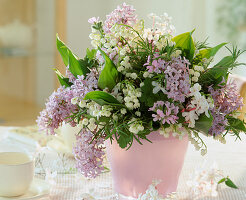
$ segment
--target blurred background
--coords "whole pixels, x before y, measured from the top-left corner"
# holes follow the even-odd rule
[[[35,124],[36,117],[43,107],[48,96],[57,88],[58,84],[54,72],[52,68],[57,67],[62,72],[64,72],[64,66],[56,50],[55,40],[57,32],[62,40],[80,57],[84,57],[85,49],[91,44],[88,36],[91,30],[87,21],[90,17],[97,16],[104,20],[106,15],[112,11],[118,4],[122,4],[125,1],[117,0],[18,0],[0,0],[0,108],[0,125],[23,126]],[[209,36],[208,41],[212,46],[220,43],[226,41],[236,44],[241,48],[246,49],[246,0],[181,0],[140,0],[125,0],[126,3],[131,4],[136,8],[139,18],[147,19],[147,14],[152,13],[160,15],[165,12],[173,17],[173,23],[176,28],[176,34],[189,31],[196,29],[194,36],[196,40],[204,40]],[[242,66],[232,72],[246,77],[246,71]],[[226,49],[221,51],[215,60],[219,59],[221,55],[227,53]],[[239,59],[246,62],[246,53]]]

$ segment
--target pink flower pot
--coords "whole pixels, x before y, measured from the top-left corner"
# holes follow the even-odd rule
[[[188,138],[186,135],[182,140],[172,137],[166,138],[157,132],[153,132],[147,137],[153,142],[141,141],[144,144],[142,145],[134,141],[132,146],[129,150],[121,149],[115,139],[111,144],[110,140],[106,141],[106,147],[107,157],[110,164],[113,180],[113,187],[115,192],[125,196],[137,198],[140,193],[144,194],[153,180],[161,180],[162,182],[157,186],[158,192],[164,196],[171,192],[175,192],[177,188],[179,177],[183,164],[188,145]]]

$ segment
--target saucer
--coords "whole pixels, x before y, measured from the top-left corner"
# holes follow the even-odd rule
[[[24,195],[16,197],[1,197],[0,195],[0,200],[32,200],[39,199],[44,197],[48,197],[49,193],[49,183],[48,185],[46,181],[40,179],[34,178],[32,183],[28,191]]]
[[[49,148],[59,153],[63,153],[70,157],[73,157],[73,154],[72,153],[66,145],[61,140],[57,139],[53,139],[51,140],[45,145]]]

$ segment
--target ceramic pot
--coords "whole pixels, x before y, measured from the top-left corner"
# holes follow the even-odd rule
[[[110,164],[113,181],[113,187],[116,193],[129,197],[137,198],[141,192],[143,195],[153,180],[160,180],[162,181],[157,187],[158,192],[164,196],[171,192],[175,192],[177,188],[179,177],[183,164],[188,145],[188,136],[185,136],[181,141],[177,138],[173,137],[166,138],[157,132],[152,132],[147,137],[153,142],[151,143],[145,140],[141,141],[144,145],[140,145],[137,141],[134,141],[132,146],[129,150],[121,149],[115,139],[111,144],[110,140],[106,140],[106,146],[107,158]]]

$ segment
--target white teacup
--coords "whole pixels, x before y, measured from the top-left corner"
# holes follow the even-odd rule
[[[34,163],[33,159],[29,157],[26,153],[18,152],[0,152],[0,196],[9,197],[19,196],[25,194],[30,186],[32,182],[34,174]]]

